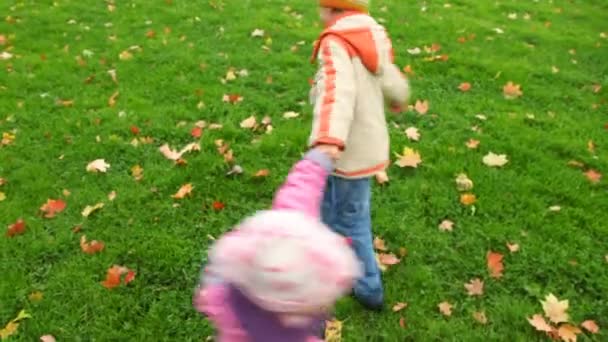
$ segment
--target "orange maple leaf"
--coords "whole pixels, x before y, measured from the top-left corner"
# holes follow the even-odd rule
[[[259,178],[261,178],[266,177],[270,175],[270,171],[267,169],[262,169],[258,171],[257,171],[254,177]]]
[[[470,193],[465,193],[460,196],[460,201],[463,205],[468,206],[473,205],[475,202],[476,204],[477,199],[475,195]]]
[[[378,259],[382,265],[388,266],[395,265],[400,263],[400,259],[395,256],[394,254],[390,253],[391,254],[382,253],[378,255]]]
[[[450,316],[452,315],[452,311],[453,305],[446,301],[442,302],[443,303],[438,304],[438,308],[440,312],[441,313],[445,316]]]
[[[554,331],[556,329],[555,328],[548,324],[541,314],[534,314],[532,318],[528,318],[528,322],[538,331],[541,331],[549,333]]]
[[[94,254],[102,251],[105,247],[104,243],[100,241],[94,240],[90,242],[87,242],[86,235],[82,235],[80,241],[80,246],[82,251],[87,254]]]
[[[479,146],[480,142],[481,141],[472,138],[468,140],[465,145],[470,149],[475,149]]]
[[[602,174],[595,170],[591,169],[590,169],[584,173],[584,174],[591,183],[599,183],[602,177]]]
[[[523,95],[523,93],[520,88],[521,86],[510,81],[503,87],[503,93],[506,99],[514,99]]]
[[[192,137],[197,138],[197,139],[201,137],[202,133],[202,128],[197,126],[195,126],[191,131],[191,133]]]
[[[7,233],[6,231],[6,236],[11,237],[21,234],[25,231],[26,225],[23,219],[18,219],[16,222],[8,226]]]
[[[171,196],[175,199],[182,199],[190,195],[194,187],[193,187],[191,183],[188,183],[180,187],[180,189],[173,195]]]
[[[463,92],[468,92],[471,88],[471,84],[467,82],[464,82],[459,85],[458,89]]]
[[[420,114],[423,115],[427,113],[429,108],[429,104],[427,100],[422,101],[418,100],[415,103],[414,109]]]
[[[494,278],[499,278],[503,276],[504,265],[503,264],[503,255],[499,253],[488,251],[487,256],[487,266],[490,272],[490,276]]]
[[[44,214],[45,219],[46,218],[51,218],[55,217],[55,215],[63,211],[66,207],[66,203],[62,200],[48,199],[46,203],[41,206],[40,209]]]
[[[123,274],[126,274],[124,281],[125,285],[129,283],[134,280],[135,276],[135,272],[123,266],[115,265],[108,269],[107,273],[106,278],[102,283],[103,286],[110,289],[120,286],[121,282],[121,278]]]
[[[595,321],[591,320],[587,320],[582,323],[581,324],[582,327],[588,331],[593,334],[595,334],[599,333],[599,327]]]
[[[466,289],[469,296],[479,296],[483,295],[484,286],[484,282],[478,278],[475,278],[468,283],[464,284],[465,289]]]
[[[385,251],[389,250],[387,248],[384,240],[378,237],[375,237],[373,243],[375,249],[381,251]]]
[[[577,335],[583,332],[577,327],[570,324],[562,324],[558,329],[558,334],[562,341],[567,342],[576,342],[577,340]]]

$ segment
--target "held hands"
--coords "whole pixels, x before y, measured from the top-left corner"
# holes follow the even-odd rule
[[[314,147],[335,161],[339,159],[341,155],[341,151],[339,147],[334,145],[321,144]]]

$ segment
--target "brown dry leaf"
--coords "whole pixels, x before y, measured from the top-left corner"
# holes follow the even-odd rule
[[[257,121],[256,117],[252,115],[253,116],[251,116],[244,120],[240,123],[240,127],[246,129],[254,129],[257,125]]]
[[[179,190],[173,195],[171,196],[175,199],[182,199],[190,195],[194,187],[193,187],[191,183],[187,183],[187,184],[181,186]]]
[[[560,300],[552,294],[546,296],[545,301],[541,301],[543,309],[545,313],[546,317],[548,317],[551,322],[556,323],[569,322],[569,316],[566,311],[568,310],[569,304],[568,300]]]
[[[503,255],[496,252],[488,251],[487,256],[487,267],[490,272],[490,276],[494,278],[501,278],[503,274],[504,267],[503,262]]]
[[[404,329],[407,327],[406,324],[405,318],[404,317],[400,317],[399,322],[399,326]]]
[[[581,329],[573,325],[569,324],[562,324],[558,329],[558,336],[565,342],[576,342],[577,340],[577,335],[581,333],[582,333]]]
[[[599,333],[599,327],[595,321],[591,320],[587,320],[581,323],[581,327],[582,327],[588,331],[593,334],[595,334]]]
[[[509,250],[511,253],[515,253],[519,251],[520,247],[519,244],[512,244],[507,242],[506,245]]]
[[[445,316],[451,316],[452,314],[453,305],[446,301],[442,302],[443,303],[438,304],[438,308],[441,314],[442,314]]]
[[[4,185],[5,183],[6,185],[6,179],[0,177],[0,186]]]
[[[341,335],[343,323],[340,321],[334,319],[334,320],[330,321],[326,321],[325,340],[325,342],[341,342],[342,338],[341,340],[342,335]]]
[[[405,130],[405,133],[409,140],[414,141],[419,141],[420,137],[420,135],[419,130],[415,127],[410,127]]]
[[[144,170],[139,164],[135,165],[131,168],[131,173],[135,181],[141,181],[143,178],[143,172]]]
[[[376,236],[374,239],[373,244],[375,249],[383,252],[388,250],[388,248],[387,248],[384,240],[379,237]]]
[[[83,217],[87,217],[89,216],[96,211],[97,211],[103,208],[105,203],[101,202],[92,206],[88,205],[85,207],[81,213]]]
[[[590,182],[595,184],[600,182],[602,177],[602,174],[595,170],[591,169],[590,169],[583,174],[586,176],[586,177]]]
[[[266,177],[270,175],[270,171],[267,169],[261,169],[255,173],[254,177],[259,178],[261,178]]]
[[[467,82],[464,82],[459,85],[458,89],[463,92],[468,92],[471,88],[471,84]]]
[[[593,86],[592,84],[592,89],[594,93],[599,93],[601,91],[602,87],[600,84],[594,84]]]
[[[487,324],[488,321],[486,315],[484,311],[475,311],[477,312],[473,312],[472,316],[477,322],[483,325]]]
[[[375,174],[375,178],[377,182],[377,183],[381,185],[389,182],[390,180],[386,171],[382,171]]]
[[[420,163],[422,163],[420,154],[416,151],[410,148],[405,147],[402,155],[397,154],[398,160],[394,163],[400,167],[408,167],[417,168]]]
[[[393,312],[398,312],[404,309],[408,306],[408,304],[403,302],[399,302],[395,304],[392,309]]]
[[[42,292],[40,291],[34,291],[28,295],[28,299],[29,301],[34,303],[42,301],[42,300],[44,296]]]
[[[90,242],[87,242],[87,240],[86,235],[82,235],[80,241],[80,246],[82,251],[87,254],[91,254],[91,255],[102,251],[105,247],[104,243],[100,241],[94,240]]]
[[[438,227],[440,231],[453,231],[454,223],[453,221],[449,220],[446,219],[441,222]]]
[[[478,278],[474,278],[476,279],[472,279],[469,283],[464,284],[465,289],[467,290],[467,294],[470,296],[479,296],[483,295],[484,289],[484,282]]]
[[[460,195],[460,203],[466,206],[469,206],[475,204],[477,200],[476,195],[469,193],[465,193]]]
[[[534,317],[528,318],[528,322],[538,331],[541,331],[549,333],[554,331],[556,329],[555,328],[548,324],[541,314],[536,314],[532,316]]]
[[[103,159],[98,159],[89,163],[86,167],[86,171],[94,173],[99,172],[105,173],[110,168],[110,164],[106,163],[107,162]]]
[[[25,310],[21,310],[15,318],[8,322],[4,328],[0,329],[0,339],[3,340],[7,339],[7,338],[16,333],[20,323],[23,320],[31,317]]]
[[[235,104],[243,101],[243,97],[238,94],[224,94],[222,98],[222,101],[228,103]]]
[[[467,175],[463,173],[459,174],[458,174],[455,180],[457,188],[457,190],[462,192],[465,191],[469,191],[473,189],[474,185],[473,180],[469,179]]]
[[[470,149],[477,149],[480,143],[480,141],[475,139],[471,138],[464,144]]]
[[[415,103],[414,107],[415,111],[419,113],[421,115],[423,115],[427,113],[429,108],[429,104],[427,100],[421,101],[422,100],[417,100]]]
[[[485,156],[484,156],[482,160],[484,164],[490,167],[501,167],[508,163],[508,159],[506,155],[505,154],[501,154],[499,155],[492,152],[490,152]]]
[[[503,93],[505,98],[508,99],[514,99],[523,95],[523,93],[520,88],[521,88],[521,86],[510,81],[503,87]]]
[[[118,97],[120,93],[119,91],[116,91],[109,97],[108,102],[108,106],[110,107],[114,107],[116,103]]]

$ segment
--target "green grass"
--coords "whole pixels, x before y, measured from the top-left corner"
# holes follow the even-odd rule
[[[0,203],[0,225],[5,227],[22,217],[28,224],[24,235],[0,240],[0,326],[25,308],[32,316],[11,340],[34,341],[41,335],[52,334],[60,341],[162,340],[199,342],[214,331],[192,308],[191,296],[211,236],[218,236],[247,215],[270,204],[274,191],[303,151],[310,126],[310,106],[300,104],[308,98],[308,79],[315,71],[308,61],[311,45],[320,29],[313,0],[116,1],[116,10],[110,13],[104,0],[4,1],[0,5],[0,32],[10,39],[2,48],[15,56],[0,63],[0,132],[17,130],[15,143],[0,148],[0,176],[9,182],[0,188],[8,198]],[[391,124],[392,150],[399,153],[405,145],[419,150],[424,161],[419,170],[389,169],[390,185],[374,188],[374,232],[385,239],[393,251],[406,246],[409,256],[385,273],[388,304],[405,300],[410,306],[402,313],[368,313],[348,298],[337,305],[337,318],[344,321],[343,338],[347,341],[527,341],[544,339],[525,320],[542,309],[539,302],[548,292],[569,300],[573,323],[593,318],[605,332],[608,327],[608,203],[607,180],[594,185],[566,162],[575,159],[598,171],[608,173],[608,106],[608,40],[599,36],[608,30],[608,4],[604,1],[453,1],[448,9],[442,1],[429,1],[425,12],[420,1],[375,0],[372,13],[384,21],[393,38],[399,65],[413,67],[413,99],[429,99],[430,114],[386,114],[400,129]],[[163,142],[179,148],[192,140],[190,130],[198,119],[224,124],[223,130],[206,130],[200,140],[202,151],[186,156],[188,166],[178,167],[157,152]],[[453,178],[463,170],[473,179],[478,200],[475,213],[460,205]],[[124,265],[137,271],[135,282],[110,291],[99,285],[112,264]],[[215,150],[214,139],[229,141],[245,175],[226,178],[228,167]],[[272,116],[274,131],[268,136],[239,128],[239,123],[251,114]],[[506,254],[504,278],[490,279],[484,258],[488,249]],[[409,55],[406,49],[439,43],[448,62],[426,62],[423,55]],[[37,209],[49,198],[64,198],[68,208],[53,219],[43,219]],[[79,248],[80,234],[107,243],[104,252],[87,256]],[[489,169],[480,160],[489,151],[507,154],[510,161],[503,169]],[[477,276],[485,280],[485,294],[480,298],[469,298],[462,285]],[[509,81],[522,85],[523,97],[508,102],[502,95],[502,86]],[[130,146],[132,124],[154,139],[153,145]],[[86,173],[86,164],[101,157],[112,165],[106,174]],[[230,67],[249,70],[250,76],[223,84],[219,81]],[[170,196],[188,181],[195,186],[192,197],[176,202]],[[416,125],[423,135],[419,143],[409,143],[402,129]],[[106,207],[86,219],[79,214],[85,206],[105,201]],[[451,318],[441,317],[436,304],[445,300],[456,305]],[[264,39],[249,37],[257,27],[273,38],[269,51],[262,50]],[[225,93],[241,93],[245,101],[234,106],[220,101]],[[130,61],[119,60],[119,54],[134,44],[143,48]],[[453,233],[439,232],[437,224],[446,217],[457,222]],[[490,322],[483,327],[472,319],[471,312],[484,309]],[[129,172],[136,163],[144,168],[144,180],[135,183]],[[253,179],[252,174],[265,167],[273,172],[267,179]],[[482,141],[478,150],[468,150],[464,144],[470,137]],[[521,252],[509,256],[506,241],[520,243]],[[581,336],[582,341],[600,341],[608,338],[606,334]],[[45,295],[41,302],[29,302],[28,295],[37,290]],[[298,119],[284,120],[281,113],[292,110],[302,114]],[[465,94],[456,89],[461,82],[471,82],[472,90]],[[107,99],[117,90],[121,91],[115,106],[109,108]],[[215,200],[227,204],[219,213],[210,207]],[[462,45],[457,38],[475,33],[476,38]],[[72,107],[57,106],[56,100],[75,100]],[[106,71],[115,68],[119,84],[114,84]],[[303,16],[300,21],[283,8],[287,5]],[[589,139],[597,146],[594,154],[586,149]],[[115,189],[117,198],[111,203],[105,196]],[[406,330],[397,324],[401,315],[406,318]],[[300,40],[306,43],[296,51],[289,49]],[[594,83],[604,86],[598,94],[591,91]],[[551,205],[561,205],[561,212],[548,212]],[[145,38],[150,29],[157,33],[154,39]],[[81,67],[75,58],[80,55],[87,63]],[[82,234],[70,230],[81,223]],[[517,20],[508,19],[508,13],[518,13]],[[65,199],[62,189],[70,189],[71,195]],[[474,118],[482,112],[488,121]]]

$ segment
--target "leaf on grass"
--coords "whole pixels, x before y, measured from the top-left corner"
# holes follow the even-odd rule
[[[475,204],[477,200],[476,195],[469,193],[465,193],[460,195],[460,203],[466,206],[469,206]]]
[[[117,195],[116,191],[112,190],[114,191],[111,191],[108,195],[108,197],[107,195],[109,201],[114,201],[114,199],[115,199]]]
[[[80,239],[80,246],[82,251],[87,254],[94,254],[100,252],[105,248],[105,244],[101,241],[94,240],[89,242],[87,240],[86,235],[82,235]]]
[[[470,296],[479,296],[483,295],[484,289],[484,282],[478,278],[474,278],[476,279],[472,279],[469,283],[464,284],[465,289],[467,290],[467,294]]]
[[[470,149],[477,149],[480,143],[480,141],[475,139],[471,138],[464,144]]]
[[[24,232],[26,227],[26,223],[23,219],[19,219],[14,223],[9,225],[6,234],[7,237],[11,237],[25,233]]]
[[[415,127],[410,127],[405,130],[405,132],[406,136],[412,141],[419,141],[420,137],[420,135],[419,130]]]
[[[407,328],[406,322],[404,317],[400,317],[399,322],[399,326],[404,329]]]
[[[4,192],[0,192],[0,202],[4,201],[6,198],[6,194]]]
[[[452,313],[453,305],[446,301],[443,302],[439,304],[438,303],[438,308],[441,314],[448,317],[452,315]]]
[[[556,323],[569,322],[569,316],[566,311],[568,310],[569,304],[568,300],[564,300],[560,301],[557,297],[552,294],[546,296],[544,301],[541,301],[543,309],[545,313],[546,317],[548,317],[551,322]]]
[[[83,217],[87,217],[89,216],[96,211],[97,211],[103,208],[104,207],[104,203],[102,202],[100,202],[92,206],[88,205],[85,207],[81,213]]]
[[[400,259],[398,258],[393,254],[380,253],[376,253],[376,260],[379,268],[383,271],[389,270],[388,269],[388,267],[400,263]]]
[[[228,103],[235,104],[243,101],[244,98],[241,95],[237,94],[224,94],[222,98],[222,101]]]
[[[453,231],[454,223],[453,221],[449,220],[446,219],[441,222],[438,227],[440,231],[449,231],[449,232]]]
[[[514,99],[523,95],[523,93],[521,90],[521,86],[510,81],[503,87],[503,93],[505,98],[508,99]]]
[[[4,186],[2,185],[6,184],[6,180],[5,179],[0,177],[0,186]]]
[[[60,213],[65,209],[67,205],[66,204],[63,200],[48,199],[46,203],[41,206],[40,209],[44,214],[45,219],[46,218],[51,218],[55,217],[56,214]]]
[[[567,342],[576,342],[577,340],[577,335],[581,333],[582,333],[581,329],[573,325],[569,324],[562,324],[558,329],[558,334],[562,341]]]
[[[265,35],[265,31],[261,29],[257,29],[257,28],[251,33],[251,37],[263,37]]]
[[[224,209],[225,208],[225,204],[222,202],[218,201],[214,201],[212,204],[213,209],[216,211],[220,211]]]
[[[386,246],[385,241],[379,237],[376,236],[374,239],[373,244],[375,249],[381,251],[387,251],[388,249]]]
[[[473,181],[465,174],[463,173],[459,173],[455,179],[457,190],[462,192],[465,191],[469,191],[473,189],[474,185]]]
[[[0,340],[4,340],[16,333],[19,326],[20,322],[31,317],[25,310],[21,310],[15,318],[8,322],[4,328],[0,329]]]
[[[44,335],[40,337],[40,341],[43,342],[56,342],[56,340],[54,336],[50,335]]]
[[[34,303],[39,302],[43,299],[44,296],[42,292],[38,291],[34,291],[28,295],[28,299],[29,301]]]
[[[267,169],[261,169],[255,173],[254,177],[258,178],[262,178],[266,177],[270,175],[270,171]]]
[[[590,182],[595,184],[600,182],[602,177],[602,174],[595,170],[591,169],[590,169],[583,174],[586,176],[586,177]]]
[[[459,85],[458,89],[463,92],[468,92],[471,88],[471,84],[467,82],[464,82]]]
[[[118,91],[116,91],[109,97],[108,102],[108,106],[110,107],[114,107],[116,105],[117,99],[120,94],[120,92]]]
[[[86,167],[86,171],[94,173],[99,172],[105,173],[109,169],[111,165],[107,163],[104,159],[96,159],[88,164]]]
[[[289,111],[284,113],[283,114],[283,118],[287,119],[291,119],[299,117],[300,115],[299,113],[291,111]]]
[[[554,205],[549,207],[549,211],[556,212],[557,212],[561,211],[562,207],[558,205]]]
[[[475,311],[477,312],[473,312],[472,316],[477,322],[483,325],[487,324],[488,321],[486,315],[484,311]]]
[[[503,263],[503,255],[496,252],[488,251],[487,256],[487,267],[490,272],[490,276],[494,278],[501,278],[503,275],[504,266]]]
[[[177,199],[182,199],[190,195],[194,187],[193,187],[191,183],[187,183],[187,184],[182,185],[178,191],[173,195],[172,194],[172,198]]]
[[[595,149],[596,147],[594,142],[592,141],[594,140],[589,140],[587,144],[587,149],[588,147],[589,152],[594,153],[595,153]]]
[[[592,320],[587,320],[581,323],[581,327],[582,327],[588,331],[593,334],[598,334],[600,329],[596,322]]]
[[[423,115],[427,113],[429,108],[429,104],[427,100],[421,101],[422,100],[417,100],[415,103],[414,107],[415,111],[419,113],[421,115]]]
[[[115,265],[108,269],[107,273],[106,278],[101,284],[108,289],[112,289],[121,285],[121,277],[126,274],[123,281],[125,285],[129,283],[134,280],[135,276],[135,272],[123,266]]]
[[[137,164],[132,167],[131,170],[132,177],[133,177],[135,181],[141,181],[143,178],[143,173],[144,169],[139,165]]]
[[[256,117],[252,115],[253,116],[251,116],[244,120],[240,123],[240,127],[246,129],[254,129],[257,125],[257,121]]]
[[[506,245],[509,250],[511,253],[515,253],[519,251],[520,247],[519,244],[515,244],[517,243],[512,244],[507,242]]]
[[[501,167],[508,163],[508,160],[506,155],[505,154],[501,154],[499,155],[492,152],[490,152],[485,156],[484,156],[482,160],[485,165],[492,167]]]
[[[387,173],[384,171],[382,171],[375,174],[375,176],[376,182],[381,185],[384,184],[388,183],[390,180]]]
[[[532,316],[534,317],[528,318],[528,322],[538,331],[541,331],[549,333],[555,330],[555,328],[548,324],[541,314],[536,314]]]
[[[165,144],[160,147],[159,150],[167,159],[175,161],[179,160],[184,154],[189,152],[196,151],[200,151],[200,145],[197,143],[190,143],[183,148],[179,152],[174,150],[170,148],[168,144]]]
[[[402,155],[396,154],[398,158],[395,164],[401,167],[408,167],[417,168],[420,163],[422,163],[420,154],[416,151],[410,148],[405,147]]]
[[[198,126],[195,126],[191,131],[191,136],[196,139],[200,138],[202,136],[203,128]]]
[[[342,338],[341,339],[342,335],[341,336],[343,324],[341,321],[335,320],[327,321],[326,320],[325,341],[326,342],[341,342]]]
[[[395,304],[392,309],[393,312],[398,312],[404,309],[408,306],[408,304],[403,302],[399,302]]]

